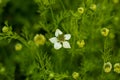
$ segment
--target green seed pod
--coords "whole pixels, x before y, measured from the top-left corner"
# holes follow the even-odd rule
[[[105,37],[107,37],[109,33],[109,29],[107,28],[102,28],[101,30],[101,34]]]
[[[106,62],[105,64],[104,62],[103,68],[104,72],[109,73],[110,72],[112,68],[112,64],[110,62]]]
[[[34,37],[34,41],[37,46],[42,45],[44,45],[46,40],[45,36],[41,34],[36,34]]]
[[[75,80],[76,79],[79,77],[79,73],[77,72],[73,72],[72,76]]]
[[[20,51],[22,48],[22,44],[18,43],[15,45],[15,50],[18,51]]]
[[[2,32],[3,32],[5,33],[9,31],[9,27],[5,26],[2,28]]]
[[[79,7],[78,10],[79,13],[82,14],[84,13],[84,8],[83,7]]]
[[[79,41],[81,40],[77,41],[77,43],[78,47],[82,48],[83,46],[84,48],[85,42],[84,40]]]
[[[96,4],[92,4],[90,7],[91,10],[95,11],[96,9]]]
[[[54,78],[54,73],[50,73],[49,76],[50,79]]]
[[[115,63],[114,66],[114,70],[116,73],[120,73],[120,63]]]

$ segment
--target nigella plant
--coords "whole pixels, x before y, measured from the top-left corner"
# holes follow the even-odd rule
[[[97,80],[120,80],[120,22],[120,0],[97,0],[99,1],[93,0],[28,0],[15,0],[17,1],[9,0],[0,0],[0,80]]]
[[[63,48],[71,48],[71,47],[68,41],[71,37],[71,35],[69,34],[63,34],[63,32],[58,29],[56,29],[55,35],[56,36],[49,39],[51,43],[55,44],[54,45],[54,48],[58,50],[59,49],[63,46]]]

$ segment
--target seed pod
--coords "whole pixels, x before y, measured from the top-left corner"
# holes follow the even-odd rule
[[[45,35],[40,34],[36,34],[34,38],[34,41],[37,46],[42,45],[44,45],[46,40],[44,36]]]
[[[90,7],[91,10],[95,11],[96,9],[96,4],[92,4]]]
[[[120,63],[115,63],[114,66],[114,70],[116,73],[120,73]]]
[[[104,72],[109,73],[110,72],[112,68],[112,64],[109,62],[105,63],[104,62],[103,68]]]
[[[75,80],[76,79],[79,77],[79,73],[77,72],[73,72],[72,76]]]
[[[109,29],[107,28],[103,28],[101,29],[101,33],[104,37],[108,36],[109,32]]]
[[[15,50],[18,51],[20,51],[22,48],[22,44],[18,43],[15,45]]]
[[[84,8],[83,7],[79,7],[78,10],[79,13],[82,14],[84,13]]]
[[[5,33],[9,31],[9,27],[5,26],[2,28],[2,32],[3,32]]]

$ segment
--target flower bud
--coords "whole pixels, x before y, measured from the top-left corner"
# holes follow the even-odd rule
[[[40,34],[36,34],[34,38],[34,41],[37,46],[42,45],[44,45],[46,40],[44,36],[45,35]]]
[[[109,62],[105,63],[104,62],[103,69],[106,73],[109,73],[110,72],[112,68],[112,64]]]
[[[96,9],[96,4],[92,4],[90,7],[91,10],[95,11]]]
[[[75,80],[76,79],[79,77],[79,73],[77,72],[73,72],[72,76]]]
[[[4,73],[5,71],[5,67],[1,67],[0,69],[0,73]]]
[[[77,45],[81,48],[84,47],[85,43],[85,41],[83,40],[79,41],[77,41]]]
[[[117,4],[118,2],[119,4],[119,0],[113,0],[113,3]]]
[[[101,33],[104,37],[108,36],[109,32],[109,29],[107,28],[103,28],[101,29]]]
[[[5,33],[9,31],[9,27],[5,26],[2,28],[2,32],[3,32]]]
[[[50,73],[49,76],[50,79],[54,78],[54,73]]]
[[[79,13],[82,14],[84,13],[84,8],[83,7],[79,7],[78,10]]]
[[[15,50],[18,51],[20,51],[22,48],[22,44],[18,43],[15,45]]]
[[[114,66],[114,70],[116,73],[120,73],[120,63],[115,63]]]

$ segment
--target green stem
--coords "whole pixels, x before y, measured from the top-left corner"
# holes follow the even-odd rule
[[[108,61],[105,59],[107,46],[107,38],[105,38],[104,43],[104,48],[103,52],[104,62]]]
[[[38,57],[39,63],[40,64],[42,69],[44,69],[44,64],[42,59],[38,52],[36,52],[36,56]]]
[[[62,6],[64,11],[65,11],[65,7],[62,0],[60,0],[60,2]]]
[[[55,27],[57,27],[55,20],[54,14],[53,11],[52,6],[50,6],[50,9],[53,21]]]

